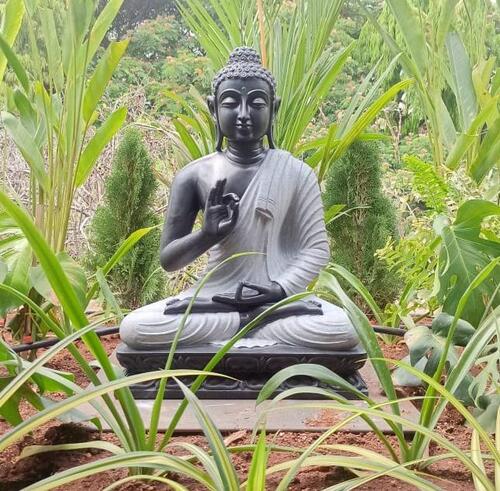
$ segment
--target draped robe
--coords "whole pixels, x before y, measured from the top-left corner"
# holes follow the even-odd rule
[[[272,281],[278,282],[288,296],[305,291],[307,286],[327,263],[329,258],[329,249],[318,182],[311,168],[284,150],[268,150],[263,161],[240,200],[238,221],[230,234],[209,250],[208,272],[236,253],[247,252],[259,253],[233,259],[215,271],[202,288],[199,297],[211,299],[214,294],[235,292],[240,280],[265,285]],[[342,309],[315,297],[308,297],[322,304],[323,315],[309,315],[293,316],[271,322],[239,342],[238,346],[263,346],[277,343],[312,347],[322,349],[349,349],[359,343],[354,329]],[[121,339],[132,348],[143,349],[169,345],[173,339],[182,316],[162,313],[169,298],[135,310],[124,319],[120,328]],[[239,328],[240,318],[237,312],[196,313],[189,316],[180,339],[180,345],[211,343],[220,344],[234,335]],[[181,299],[194,296],[198,283],[175,297]]]

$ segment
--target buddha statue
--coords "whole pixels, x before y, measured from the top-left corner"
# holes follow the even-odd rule
[[[213,95],[208,98],[208,105],[216,122],[217,134],[216,152],[201,158],[183,167],[173,179],[161,242],[160,261],[165,271],[174,271],[184,267],[208,251],[208,272],[235,253],[252,252],[259,254],[245,255],[229,261],[215,271],[200,291],[180,337],[179,347],[222,344],[236,334],[240,328],[262,309],[298,292],[303,292],[329,260],[329,250],[319,186],[314,172],[309,166],[285,151],[275,148],[272,131],[273,121],[280,104],[273,76],[262,66],[259,55],[252,48],[242,47],[233,51],[226,66],[217,74],[213,82]],[[235,346],[247,347],[277,345],[313,348],[319,350],[348,351],[358,345],[358,337],[346,314],[342,309],[312,295],[307,301],[295,302],[251,332]],[[188,302],[194,295],[198,283],[175,297],[150,304],[133,311],[125,317],[120,326],[120,338],[130,348],[136,350],[155,350],[168,347],[173,340]],[[203,223],[200,230],[192,230],[199,211],[203,212]]]

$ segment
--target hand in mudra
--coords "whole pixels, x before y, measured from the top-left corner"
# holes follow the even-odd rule
[[[210,191],[206,201],[204,213],[204,220],[202,228],[203,232],[210,237],[223,238],[229,234],[235,226],[238,218],[239,210],[239,197],[233,193],[224,194],[224,188],[226,183],[226,179],[216,181],[215,185]]]
[[[286,297],[286,295],[282,287],[276,282],[272,282],[266,285],[261,285],[249,282],[244,281],[240,282],[236,291],[234,294],[229,293],[227,294],[214,295],[212,298],[213,301],[243,307],[254,307],[269,303],[275,303]],[[252,293],[244,293],[245,288],[252,291]]]

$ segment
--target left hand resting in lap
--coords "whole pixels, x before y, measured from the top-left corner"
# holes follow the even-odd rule
[[[266,285],[261,285],[244,281],[239,283],[237,290],[234,294],[231,293],[215,295],[212,298],[213,301],[228,304],[245,307],[256,307],[268,303],[275,303],[286,297],[286,295],[282,287],[276,282],[272,282]],[[244,294],[243,289],[253,290],[251,294]]]

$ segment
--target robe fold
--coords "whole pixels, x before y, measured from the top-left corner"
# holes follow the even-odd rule
[[[319,186],[313,169],[284,150],[268,150],[262,163],[240,200],[238,220],[232,232],[210,250],[207,271],[211,271],[223,261],[238,253],[249,252],[258,253],[233,259],[215,271],[201,290],[199,298],[211,298],[215,294],[234,292],[241,280],[265,285],[274,280],[280,284],[288,296],[305,291],[308,285],[328,262],[329,250]],[[357,344],[357,337],[345,313],[340,308],[313,297],[322,304],[323,315],[294,316],[272,322],[258,330],[246,340],[240,342],[241,346],[263,345],[279,343],[332,349],[350,348]],[[174,337],[181,315],[163,315],[164,300],[135,310],[125,318],[120,329],[121,338],[131,346],[139,349],[168,344]],[[185,344],[219,343],[228,339],[237,332],[239,325],[239,313],[224,313],[190,314],[180,341]],[[180,299],[193,296],[198,283],[175,297]]]

